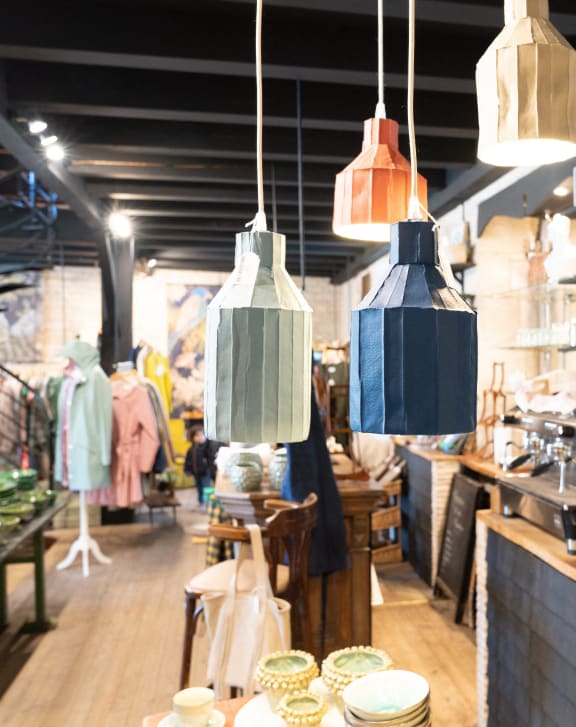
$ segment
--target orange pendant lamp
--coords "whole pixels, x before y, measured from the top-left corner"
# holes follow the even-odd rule
[[[379,80],[379,99],[374,117],[365,121],[362,151],[347,167],[336,175],[333,218],[333,232],[340,237],[385,243],[390,240],[390,225],[407,217],[410,197],[411,177],[411,164],[401,153],[398,146],[399,123],[391,119],[387,119],[383,99],[383,0],[378,0]],[[427,207],[427,183],[424,177],[418,175],[418,199],[423,206]]]

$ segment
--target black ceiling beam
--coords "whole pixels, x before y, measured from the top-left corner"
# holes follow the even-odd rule
[[[441,0],[418,0],[417,19],[420,23],[426,21],[437,23],[479,27],[498,28],[503,25],[503,12],[501,7],[487,7],[481,4],[448,2]],[[376,16],[375,3],[371,0],[313,0],[266,0],[268,6],[330,12],[334,13]],[[408,6],[405,0],[386,0],[385,18],[408,19]],[[576,18],[571,14],[551,12],[551,19],[558,27],[562,27],[565,34],[576,34]],[[253,0],[226,0],[227,2],[244,3],[251,3]]]
[[[17,104],[19,111],[24,114],[34,111],[54,115],[79,116],[193,123],[213,124],[255,127],[256,117],[250,114],[230,113],[215,113],[208,111],[188,111],[182,110],[120,106],[112,105],[108,106],[72,103],[38,102],[24,101]],[[416,136],[423,136],[447,138],[477,139],[478,129],[453,126],[429,125],[416,125]],[[336,119],[303,118],[301,127],[305,130],[343,131],[361,135],[361,122]],[[279,128],[296,129],[296,120],[289,117],[268,115],[263,118],[264,128]],[[407,125],[400,125],[400,135],[408,135]]]
[[[129,53],[13,45],[0,42],[0,58],[52,63],[159,71],[237,77],[254,78],[254,64],[247,62],[224,61],[208,59],[163,56]],[[293,80],[354,86],[360,85],[375,87],[375,72],[332,68],[298,66],[263,63],[263,78]],[[471,94],[475,93],[473,81],[465,78],[454,78],[418,74],[415,79],[416,90]],[[407,88],[407,74],[386,72],[386,83],[388,87]]]
[[[234,220],[239,224],[246,215],[245,211],[239,211],[228,208],[224,208],[215,213],[213,209],[193,209],[191,205],[187,208],[177,207],[166,207],[150,206],[145,208],[123,205],[120,209],[126,214],[132,217],[147,219],[153,218],[212,219],[218,218]],[[308,212],[305,217],[307,222],[325,222],[331,220],[331,214],[329,210],[322,214],[312,214]],[[284,210],[277,215],[280,221],[298,221],[298,213]],[[238,227],[234,226],[235,231],[240,231]]]

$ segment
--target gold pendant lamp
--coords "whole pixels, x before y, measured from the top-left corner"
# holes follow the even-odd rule
[[[505,26],[477,63],[476,78],[479,124],[478,158],[482,161],[497,166],[535,166],[563,161],[576,156],[576,51],[549,21],[549,0],[505,0]]]

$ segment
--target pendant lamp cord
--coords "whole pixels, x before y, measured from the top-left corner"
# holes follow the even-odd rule
[[[256,0],[256,75],[257,97],[257,133],[256,144],[257,166],[258,206],[258,211],[254,219],[247,223],[246,227],[251,226],[251,231],[267,231],[267,225],[264,204],[263,156],[263,147],[262,140],[263,130],[262,67],[262,18],[263,0]]]
[[[411,170],[411,190],[408,211],[408,218],[412,220],[421,220],[422,216],[417,191],[417,156],[415,136],[414,111],[414,80],[415,72],[414,68],[415,48],[415,0],[409,0],[409,46],[408,69],[408,93],[407,104]]]
[[[378,102],[376,107],[375,116],[377,118],[386,118],[386,113],[384,101],[384,58],[383,7],[384,0],[378,0]]]

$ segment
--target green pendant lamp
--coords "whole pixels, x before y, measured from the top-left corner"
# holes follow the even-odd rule
[[[312,353],[312,310],[285,269],[286,236],[267,230],[264,208],[262,134],[262,72],[261,49],[262,0],[257,0],[256,29],[258,211],[249,231],[236,234],[235,266],[231,275],[208,307],[206,329],[204,420],[207,438],[224,442],[298,442],[307,439],[310,425],[310,400]]]

